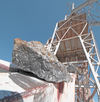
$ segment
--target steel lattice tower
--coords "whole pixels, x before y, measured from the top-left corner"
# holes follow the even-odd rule
[[[57,56],[58,60],[67,66],[70,73],[75,73],[76,75],[76,84],[75,82],[76,95],[75,93],[76,102],[95,102],[93,101],[93,97],[97,92],[99,102],[100,102],[100,95],[99,97],[100,89],[99,79],[100,69],[100,60],[99,53],[97,47],[92,29],[92,26],[100,26],[100,11],[99,13],[100,8],[100,4],[98,0],[87,0],[87,1],[77,7],[76,7],[74,3],[68,3],[67,7],[69,7],[67,14],[65,15],[65,19],[61,21],[56,24],[54,32],[52,38],[47,41],[46,47],[53,53]],[[91,87],[93,90],[93,92],[91,92]],[[96,12],[93,12],[94,11]]]

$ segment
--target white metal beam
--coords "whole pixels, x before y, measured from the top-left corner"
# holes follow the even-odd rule
[[[54,30],[54,31],[50,44],[49,51],[51,49],[52,45],[55,35],[56,29],[57,31],[58,24],[57,22]]]
[[[100,102],[100,91],[97,89],[98,101],[99,102]]]
[[[60,41],[59,41],[54,52],[54,54],[55,56],[57,52],[60,45]]]
[[[84,31],[88,23],[86,23],[81,32],[80,34],[81,36]]]
[[[82,88],[96,88],[96,86],[94,85],[75,85],[76,88],[79,88],[77,87]]]
[[[92,28],[90,26],[90,31],[92,35],[93,40],[95,47],[95,48],[97,55],[98,61],[100,61],[99,53],[96,43],[93,33]]]
[[[75,97],[76,96],[79,101],[79,102],[83,102],[76,93]]]
[[[70,63],[71,64],[82,63],[87,62],[89,61],[86,60],[82,61],[77,61],[67,62],[63,62],[64,65],[65,63],[65,65]]]
[[[89,54],[86,49],[82,39],[80,35],[79,38],[83,48],[87,58],[89,64],[93,75],[97,86],[99,91],[100,91],[100,86],[99,81],[96,74],[95,69],[91,62],[91,59],[89,58]]]
[[[72,10],[71,15],[76,12],[82,9],[87,6],[92,4],[98,0],[87,0],[87,1],[83,3],[74,9]]]
[[[79,73],[85,77],[94,84],[95,84],[94,80],[80,72],[77,67],[76,67],[72,64],[71,64],[78,72]]]
[[[100,21],[96,21],[94,22],[90,22],[91,26],[100,26]]]

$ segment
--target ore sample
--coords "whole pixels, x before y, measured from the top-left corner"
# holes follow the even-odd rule
[[[65,81],[66,82],[72,81],[72,79],[70,75],[67,70],[67,67],[58,61],[57,57],[55,56],[49,51],[45,48],[43,44],[38,41],[32,41],[26,42],[28,41],[22,41],[21,39],[17,38],[14,41],[14,46],[12,54],[12,63],[18,66],[18,68],[25,71],[30,72],[38,76],[38,77],[50,82],[54,82],[57,83]]]

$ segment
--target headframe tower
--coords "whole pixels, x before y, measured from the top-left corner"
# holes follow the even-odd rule
[[[48,49],[57,56],[58,60],[68,67],[69,72],[71,73],[75,73],[76,75],[75,90],[76,88],[75,101],[76,102],[94,102],[93,99],[93,98],[96,92],[98,96],[98,102],[100,102],[100,85],[99,81],[100,75],[100,58],[98,50],[94,36],[92,29],[92,26],[100,26],[100,5],[99,0],[87,0],[82,4],[77,7],[76,7],[74,3],[68,3],[67,7],[69,7],[67,14],[65,15],[65,19],[61,21],[56,24],[52,38],[47,41],[47,45],[46,43]],[[93,90],[93,92],[91,92],[91,87]]]

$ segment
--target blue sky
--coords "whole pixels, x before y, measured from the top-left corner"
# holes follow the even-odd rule
[[[0,49],[0,59],[5,60],[11,62],[12,57],[13,43],[14,39],[16,38],[20,38],[27,41],[36,40],[41,42],[44,44],[46,43],[47,39],[52,36],[54,28],[56,23],[61,20],[65,18],[64,17],[67,11],[67,3],[72,2],[74,2],[76,6],[80,5],[82,3],[86,1],[78,0],[0,0]],[[96,39],[98,45],[99,43],[99,38],[97,34],[96,33]],[[95,32],[97,27],[94,28]]]
[[[41,42],[44,44],[46,43],[47,39],[52,36],[54,28],[56,23],[61,20],[65,18],[64,17],[66,13],[67,3],[70,2],[75,2],[76,5],[78,5],[82,3],[82,1],[80,0],[43,0],[0,0],[0,59],[5,60],[11,62],[12,57],[13,43],[14,39],[16,38],[20,38],[27,41],[36,40]]]
[[[76,6],[80,5],[82,3],[86,1],[80,0],[0,0],[0,59],[11,62],[12,57],[13,43],[14,39],[16,38],[20,38],[23,40],[29,41],[33,40],[42,42],[44,45],[48,39],[52,36],[54,29],[56,23],[61,20],[64,19],[65,13],[66,15],[67,3],[70,2],[74,2]],[[100,45],[99,47],[100,39],[100,33],[99,35],[100,30],[99,29],[100,27],[94,27],[93,29],[95,38],[100,52]]]

